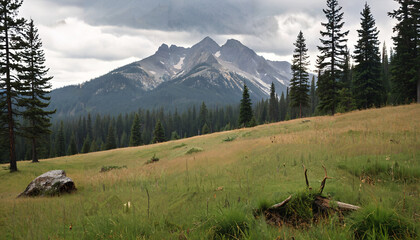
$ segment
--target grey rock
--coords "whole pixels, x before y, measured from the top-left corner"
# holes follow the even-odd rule
[[[63,193],[70,193],[77,190],[73,181],[68,177],[66,175],[65,171],[61,170],[52,170],[41,175],[34,179],[27,187],[24,192],[20,193],[18,197],[26,197],[45,196],[49,196],[60,195]]]

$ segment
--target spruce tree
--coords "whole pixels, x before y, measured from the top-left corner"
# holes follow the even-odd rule
[[[90,145],[89,153],[90,152],[94,152],[98,151],[98,146],[95,140],[95,138]]]
[[[105,150],[115,149],[116,147],[116,141],[115,132],[113,124],[113,122],[110,122],[108,130],[108,132],[105,144]]]
[[[88,153],[90,151],[91,143],[90,135],[88,134],[84,140],[82,148],[81,153]]]
[[[302,118],[302,108],[309,105],[309,94],[308,96],[309,88],[309,76],[307,70],[309,64],[307,52],[308,51],[302,31],[300,31],[297,37],[296,43],[294,43],[295,48],[293,56],[292,67],[291,65],[292,74],[292,78],[290,82],[290,89],[291,107],[299,107],[299,117]]]
[[[6,132],[8,141],[9,151],[10,171],[12,172],[17,171],[15,138],[16,122],[16,118],[19,113],[16,105],[20,98],[20,94],[22,85],[17,75],[21,70],[22,68],[19,61],[20,59],[20,53],[24,46],[21,34],[25,22],[24,19],[17,17],[18,11],[22,4],[22,0],[0,0],[0,89],[2,89],[0,92],[1,122],[2,133]]]
[[[351,91],[352,87],[352,71],[351,62],[350,64],[351,58],[350,53],[346,45],[345,49],[344,62],[343,66],[343,70],[341,80],[339,85],[338,83],[338,87],[341,88],[345,88],[348,90],[346,91]]]
[[[38,162],[38,156],[37,152],[38,144],[38,140],[44,136],[50,134],[50,129],[51,125],[49,116],[56,111],[47,111],[45,110],[49,105],[50,96],[47,96],[51,87],[49,82],[53,77],[46,77],[48,70],[45,66],[45,60],[44,53],[42,49],[42,43],[38,35],[38,31],[34,25],[33,20],[31,20],[25,30],[23,40],[24,38],[25,48],[22,53],[23,71],[19,76],[22,81],[23,79],[24,90],[21,94],[25,97],[20,100],[19,105],[24,108],[23,117],[28,121],[29,125],[23,128],[24,134],[32,143],[32,162]]]
[[[210,130],[206,122],[203,126],[202,131],[202,135],[209,134],[210,132]]]
[[[135,114],[133,122],[131,129],[131,132],[129,146],[138,146],[143,144],[141,133],[141,128],[140,119],[138,114]]]
[[[317,106],[316,95],[315,76],[313,76],[311,81],[310,92],[310,102],[311,114],[312,116],[315,112],[316,106]]]
[[[173,131],[171,134],[171,140],[176,140],[180,139],[180,137],[176,131]]]
[[[270,122],[277,122],[279,119],[279,109],[277,95],[276,95],[274,83],[272,82],[270,90],[269,109],[268,111]],[[264,105],[265,107],[265,104]]]
[[[398,9],[388,13],[390,17],[394,18],[398,21],[393,30],[397,35],[393,37],[395,48],[395,53],[392,58],[391,75],[392,91],[394,103],[398,104],[411,102],[417,98],[417,102],[420,102],[420,52],[420,4],[418,0],[395,0],[400,5]]]
[[[320,40],[322,45],[317,47],[320,52],[317,61],[317,66],[320,73],[318,80],[318,94],[320,102],[319,105],[320,110],[334,114],[336,109],[338,97],[338,92],[339,88],[338,83],[341,77],[345,58],[346,41],[347,41],[346,37],[350,31],[342,32],[341,30],[344,24],[343,19],[342,7],[339,6],[337,0],[327,0],[327,8],[323,10],[323,11],[327,18],[327,23],[321,23],[325,30],[320,32],[322,37]]]
[[[200,107],[199,116],[199,125],[202,129],[204,126],[207,122],[208,115],[208,111],[207,107],[203,101]]]
[[[282,92],[279,103],[280,115],[280,120],[283,121],[285,120],[287,113],[287,104],[285,99],[284,92]]]
[[[366,3],[361,15],[362,15],[361,22],[361,28],[358,32],[358,36],[359,38],[354,52],[355,56],[354,57],[356,64],[354,70],[353,94],[356,101],[357,108],[361,109],[364,108],[369,108],[373,106],[378,106],[382,105],[383,93],[383,85],[380,74],[380,66],[381,68],[378,36],[379,32],[375,25],[375,21],[371,13],[369,5]]]
[[[164,142],[165,140],[165,135],[163,127],[160,120],[159,119],[156,123],[155,128],[153,133],[154,137],[153,138],[152,143],[157,143]]]
[[[383,98],[383,103],[389,103],[389,95],[391,91],[390,79],[389,74],[389,59],[387,51],[386,43],[384,41],[382,49],[381,68],[381,73],[382,83],[384,87]]]
[[[59,157],[64,156],[66,152],[65,145],[65,140],[64,131],[63,120],[62,122],[61,120],[60,125],[56,140],[56,144],[55,145],[56,149],[55,153],[57,157]]]
[[[76,143],[76,139],[74,133],[72,133],[70,140],[69,146],[67,151],[67,155],[74,155],[78,153],[77,145]]]
[[[240,109],[239,122],[238,121],[239,126],[242,126],[247,127],[253,116],[251,99],[250,98],[248,87],[247,87],[245,83],[244,86],[243,93],[240,105]]]
[[[129,142],[128,137],[126,131],[123,131],[122,135],[121,136],[120,143],[120,147],[125,147],[129,146]],[[143,140],[141,137],[141,141],[143,142]]]

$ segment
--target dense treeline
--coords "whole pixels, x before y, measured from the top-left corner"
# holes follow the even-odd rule
[[[142,145],[190,137],[210,133],[235,129],[240,127],[292,119],[299,116],[299,108],[289,108],[289,96],[282,93],[280,99],[275,92],[274,86],[271,87],[274,98],[261,101],[253,105],[251,114],[245,112],[249,119],[247,124],[243,124],[240,120],[240,105],[235,106],[217,107],[209,110],[204,102],[199,106],[194,106],[183,112],[166,112],[163,108],[156,110],[149,110],[139,109],[138,111],[116,116],[104,115],[99,114],[82,116],[55,122],[51,128],[52,133],[48,136],[41,139],[38,150],[40,158],[47,158],[119,148]],[[27,139],[18,136],[16,153],[19,160],[30,160],[32,151],[30,143]],[[313,115],[312,109],[316,106],[309,106],[303,110],[305,116]],[[161,125],[163,137],[156,137],[157,125]],[[5,148],[1,156],[2,162],[7,161],[7,152]],[[316,102],[315,95],[311,93],[311,102]]]

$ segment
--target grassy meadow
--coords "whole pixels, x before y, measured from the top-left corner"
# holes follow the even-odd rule
[[[0,167],[0,239],[229,239],[343,239],[363,238],[368,239],[415,239],[420,236],[420,104],[358,111],[340,115],[306,118],[196,137],[152,145],[119,149],[44,160],[37,164],[18,162],[18,173],[9,173],[5,164]],[[274,227],[266,224],[262,215],[254,217],[254,209],[282,201],[290,195],[306,189],[302,165],[306,166],[311,187],[317,190],[324,176],[323,164],[326,168],[329,176],[323,194],[336,200],[361,206],[361,213],[348,216],[343,220],[336,216],[321,220],[316,224],[296,229],[291,227]],[[74,181],[78,189],[76,193],[58,197],[16,198],[34,178],[47,171],[62,168]],[[385,222],[393,217],[398,217],[397,222],[403,226],[402,235],[395,236],[384,231],[391,223]],[[361,235],[355,232],[367,219],[380,227]],[[100,172],[103,166],[117,166],[123,168]],[[160,160],[146,164],[154,155]]]

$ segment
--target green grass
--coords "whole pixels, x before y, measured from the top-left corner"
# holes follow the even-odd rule
[[[337,200],[370,209],[370,205],[381,206],[382,211],[398,213],[398,219],[404,219],[404,226],[412,226],[416,235],[405,235],[401,238],[418,239],[420,188],[419,184],[420,154],[420,104],[360,111],[339,115],[296,120],[219,133],[145,146],[135,147],[43,160],[36,164],[25,162],[18,162],[18,172],[10,173],[3,164],[0,170],[0,239],[216,239],[220,238],[267,239],[354,239],[356,235],[352,224],[334,215],[315,224],[309,223],[307,228],[301,229],[285,226],[279,228],[267,225],[261,215],[254,216],[254,209],[265,208],[305,189],[305,181],[302,168],[303,163],[308,169],[309,185],[317,191],[324,176],[322,165],[326,167],[329,175],[323,194]],[[72,194],[66,194],[59,197],[15,198],[36,177],[52,169],[64,169],[68,177],[73,179],[78,190]],[[117,170],[98,172],[104,166],[128,166]],[[370,231],[371,239],[384,232],[382,223],[380,228]],[[150,164],[144,164],[156,153],[160,160]],[[223,141],[233,136],[237,136],[234,141]],[[362,218],[354,218],[356,222],[362,222]],[[369,183],[366,176],[374,180]],[[199,152],[190,149],[204,150]]]
[[[348,220],[350,227],[354,232],[357,239],[404,239],[413,238],[417,236],[415,225],[406,218],[401,216],[394,211],[388,208],[384,208],[379,206],[369,205],[359,211],[352,214]]]

